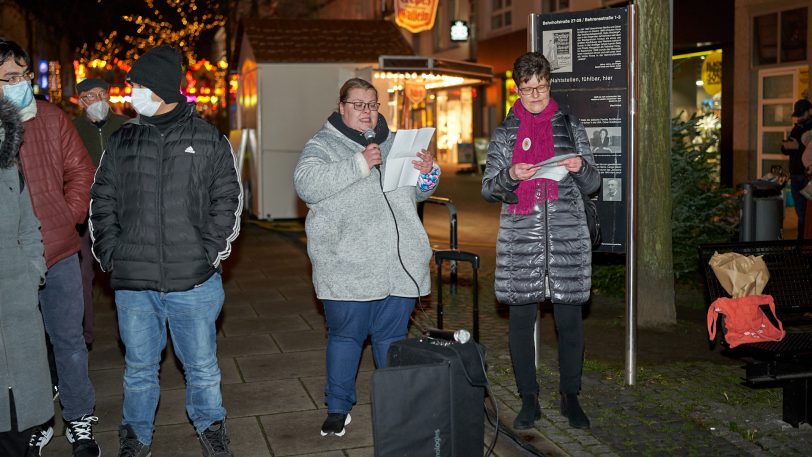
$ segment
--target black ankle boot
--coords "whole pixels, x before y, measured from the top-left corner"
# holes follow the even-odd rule
[[[522,396],[522,407],[513,424],[514,429],[518,429],[519,430],[532,428],[535,422],[541,418],[541,413],[538,398],[538,394],[534,394],[530,395],[526,395]]]
[[[590,422],[579,403],[577,394],[561,394],[561,401],[560,406],[561,414],[569,419],[569,423],[573,428],[582,429],[586,429],[590,428]]]

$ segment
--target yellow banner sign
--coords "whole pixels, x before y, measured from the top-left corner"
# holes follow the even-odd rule
[[[432,29],[434,25],[439,0],[395,0],[395,6],[396,24],[401,27],[412,33],[418,33],[423,31]]]
[[[701,74],[704,90],[711,96],[716,94],[721,91],[722,77],[722,52],[713,52],[707,55],[702,65]]]

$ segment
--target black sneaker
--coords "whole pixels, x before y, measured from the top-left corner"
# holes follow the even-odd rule
[[[120,447],[118,457],[151,457],[151,453],[150,446],[142,443],[138,440],[136,434],[129,425],[121,425],[119,432],[119,439]]]
[[[65,435],[68,441],[72,444],[74,457],[101,457],[100,449],[93,435],[92,427],[98,422],[98,418],[94,416],[85,415],[75,420],[68,421],[66,426]]]
[[[351,422],[351,418],[350,414],[334,413],[329,413],[321,428],[321,436],[335,435],[340,437],[344,435],[346,430],[345,426]]]
[[[52,426],[47,426],[47,428],[35,427],[29,440],[28,447],[25,456],[28,457],[42,457],[42,451],[52,438],[54,432]]]
[[[198,435],[203,451],[203,457],[234,457],[234,454],[230,451],[228,446],[230,442],[226,430],[225,419],[214,423]]]

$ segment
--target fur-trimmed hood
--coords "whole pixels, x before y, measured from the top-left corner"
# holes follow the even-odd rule
[[[19,149],[23,138],[23,126],[17,109],[14,105],[0,97],[0,169],[8,168],[14,164],[19,153]]]

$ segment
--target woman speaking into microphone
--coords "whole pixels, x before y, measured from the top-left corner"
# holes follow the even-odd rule
[[[381,178],[394,137],[380,112],[377,91],[368,81],[353,77],[340,88],[337,110],[331,114],[324,125],[306,144],[294,171],[294,184],[298,195],[309,207],[306,223],[307,244],[316,296],[323,302],[328,334],[327,342],[325,399],[328,415],[321,428],[321,435],[342,436],[351,420],[350,411],[356,400],[355,380],[364,341],[371,336],[374,361],[378,368],[386,367],[389,344],[406,338],[408,322],[417,297],[430,294],[429,262],[432,252],[424,229],[416,211],[416,203],[429,197],[436,187],[440,171],[429,152],[421,149],[413,165],[420,173],[417,185],[400,187],[386,193],[382,191]]]

